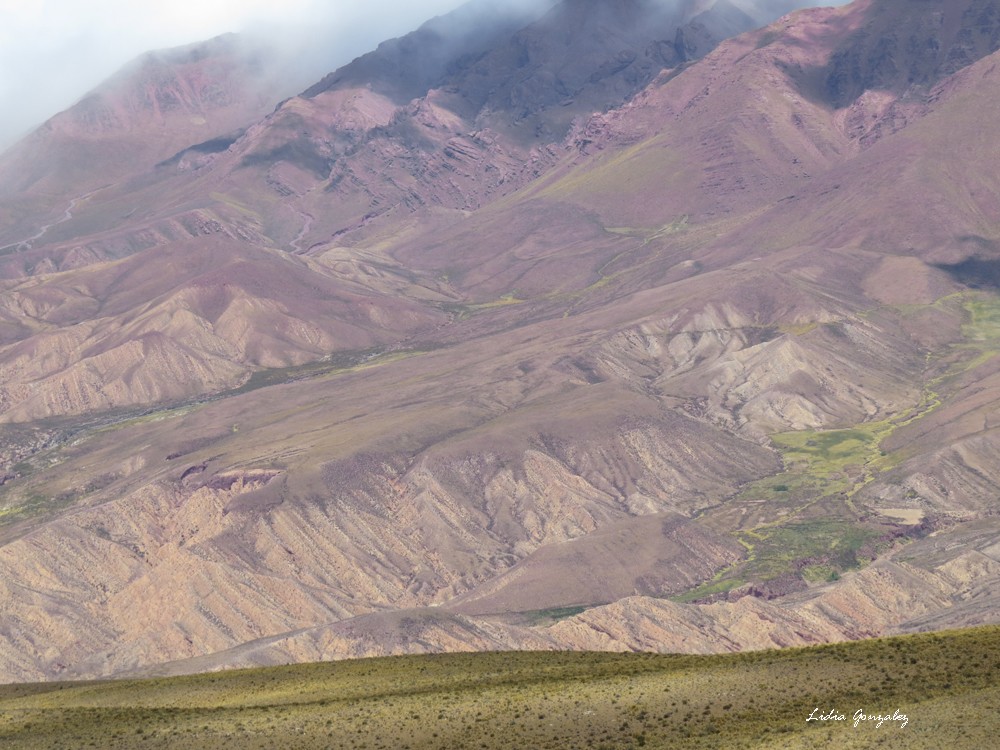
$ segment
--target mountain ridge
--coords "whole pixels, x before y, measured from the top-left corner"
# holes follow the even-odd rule
[[[725,650],[847,639],[996,619],[988,588],[997,575],[992,494],[997,482],[995,402],[1000,310],[993,287],[969,285],[969,258],[989,266],[993,241],[990,133],[972,116],[994,84],[995,50],[972,45],[980,59],[921,87],[859,71],[863,91],[839,107],[809,87],[849,60],[870,60],[869,37],[884,28],[919,28],[937,6],[863,0],[846,7],[803,10],[719,46],[700,60],[661,72],[618,107],[580,117],[563,138],[523,149],[499,128],[473,131],[444,88],[402,105],[352,82],[288,101],[224,148],[170,159],[142,177],[81,200],[42,243],[4,259],[2,540],[3,673],[17,679],[116,674],[168,661],[198,669],[384,653],[500,647]],[[170,368],[205,379],[172,391],[139,390]],[[948,17],[973,26],[991,4],[970,0]],[[948,146],[955,132],[968,151]]]

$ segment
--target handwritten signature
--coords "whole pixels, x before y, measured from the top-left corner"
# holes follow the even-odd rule
[[[887,722],[894,723],[899,722],[899,728],[905,728],[909,722],[908,716],[895,710],[891,713],[866,713],[863,709],[859,709],[853,713],[853,726],[856,728],[864,722],[875,722],[876,728],[880,728]],[[848,716],[835,709],[831,710],[826,713],[821,713],[821,709],[816,707],[805,721],[818,721],[822,722],[831,721],[848,721]]]

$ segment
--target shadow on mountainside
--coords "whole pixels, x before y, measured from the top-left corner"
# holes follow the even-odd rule
[[[957,263],[949,264],[934,264],[934,267],[946,272],[956,281],[970,288],[977,289],[1000,290],[1000,259],[991,259],[972,257]]]
[[[871,0],[866,3],[858,3],[840,17],[829,19],[820,27],[825,38],[841,36],[841,40],[827,60],[798,74],[802,94],[812,100],[841,109],[849,106],[867,91],[885,91],[907,98],[927,93],[936,83],[1000,49],[1000,4],[993,0],[959,0],[939,3],[940,9],[934,12],[900,5],[900,0]]]

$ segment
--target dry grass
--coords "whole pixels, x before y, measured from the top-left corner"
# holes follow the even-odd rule
[[[1000,672],[1000,627],[799,649],[708,657],[642,654],[544,653],[520,652],[387,658],[284,667],[142,681],[9,686],[0,688],[0,743],[6,748],[411,748],[689,748],[811,748],[815,747],[982,748],[1000,727],[995,710]],[[906,714],[908,720],[852,725],[857,711]],[[845,721],[806,722],[815,708],[844,714]]]

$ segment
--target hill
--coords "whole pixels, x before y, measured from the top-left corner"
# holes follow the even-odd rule
[[[998,726],[995,714],[998,630],[989,628],[842,645],[713,657],[543,652],[405,657],[254,670],[158,680],[0,687],[0,736],[7,747],[19,750],[65,746],[196,748],[295,746],[301,748],[548,748],[884,747],[911,750],[936,747],[979,749],[988,746]]]

